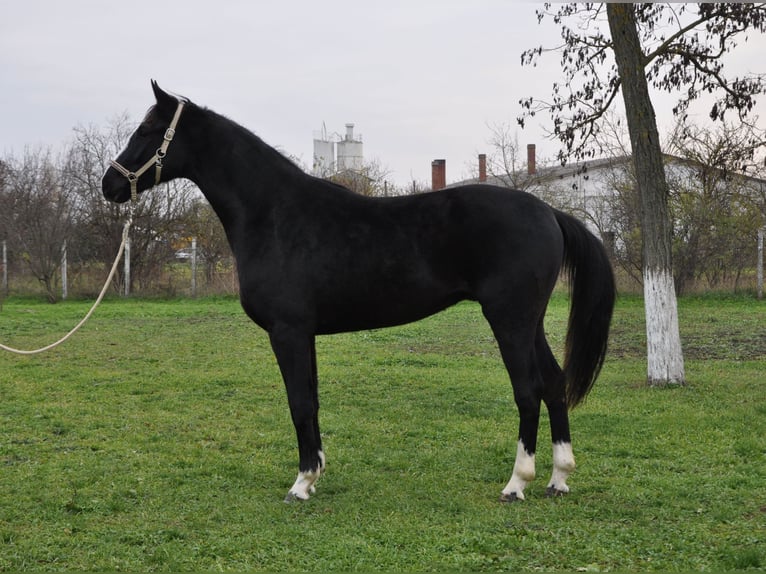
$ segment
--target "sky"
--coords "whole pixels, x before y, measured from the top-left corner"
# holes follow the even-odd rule
[[[539,159],[556,156],[557,144],[545,138],[547,117],[540,116],[523,130],[515,126],[522,96],[548,97],[553,82],[562,78],[557,54],[547,55],[537,67],[520,67],[520,52],[541,45],[554,46],[559,42],[558,29],[549,19],[538,25],[535,11],[541,4],[508,0],[387,0],[381,3],[344,0],[129,0],[0,0],[0,157],[38,146],[59,148],[71,140],[75,126],[104,126],[124,112],[138,122],[153,102],[150,80],[155,78],[161,87],[223,114],[246,127],[273,146],[311,167],[314,134],[325,127],[329,134],[342,134],[350,121],[363,138],[365,161],[377,161],[395,185],[406,185],[413,180],[430,185],[432,159],[446,159],[448,183],[471,176],[479,153],[490,153],[491,125],[508,124],[522,147],[535,142]],[[766,44],[761,37],[741,51],[741,67],[762,66]],[[657,115],[663,118],[669,106],[660,101]]]

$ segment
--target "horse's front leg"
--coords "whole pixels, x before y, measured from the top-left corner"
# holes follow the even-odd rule
[[[307,500],[314,491],[314,484],[325,468],[325,458],[322,449],[318,418],[319,405],[318,400],[314,337],[293,329],[275,328],[270,333],[270,340],[283,377],[287,392],[291,415],[297,436],[300,460],[298,477],[286,496],[285,501]]]

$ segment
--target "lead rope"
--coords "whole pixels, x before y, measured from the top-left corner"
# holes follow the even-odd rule
[[[133,201],[130,206],[130,210],[128,218],[123,228],[122,239],[118,252],[106,281],[97,299],[83,319],[68,333],[63,337],[57,341],[42,348],[31,350],[21,350],[0,344],[0,349],[13,353],[23,355],[31,355],[41,353],[51,349],[63,343],[68,339],[85,324],[102,300],[114,276],[129,236],[129,231],[132,224],[136,203]]]
[[[40,353],[56,347],[72,336],[90,317],[103,298],[113,278],[127,242],[138,197],[137,185],[139,177],[153,166],[155,167],[155,185],[160,182],[163,160],[175,135],[177,125],[184,107],[184,102],[179,101],[176,110],[169,126],[164,135],[163,140],[153,157],[136,171],[132,172],[114,160],[110,162],[111,166],[121,174],[126,177],[129,183],[131,192],[131,199],[129,216],[124,226],[123,231],[122,241],[108,277],[96,301],[83,319],[66,335],[56,342],[41,348],[33,350],[19,350],[0,344],[0,349],[17,354],[28,355]]]

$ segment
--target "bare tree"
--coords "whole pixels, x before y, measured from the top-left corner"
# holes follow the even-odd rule
[[[380,161],[374,159],[364,163],[360,169],[339,171],[326,175],[326,179],[344,186],[358,194],[373,197],[381,197],[389,194],[388,184],[385,179],[390,175],[390,170],[382,165]]]
[[[415,195],[430,192],[432,188],[431,183],[424,181],[417,181],[414,177],[404,187],[400,188],[395,187],[393,192],[388,195]]]
[[[104,200],[101,190],[101,179],[110,160],[118,155],[132,132],[133,125],[126,113],[111,119],[105,127],[87,126],[77,126],[74,130],[74,137],[67,150],[66,176],[75,198],[75,214],[76,226],[73,240],[74,252],[84,262],[101,262],[107,269],[114,258],[122,239],[122,228],[127,212],[125,207]],[[121,269],[119,269],[115,287],[122,283]]]
[[[683,383],[685,379],[683,357],[680,341],[672,266],[672,231],[668,210],[668,187],[664,172],[655,115],[648,87],[670,92],[681,91],[674,113],[684,115],[692,102],[705,92],[719,94],[710,111],[710,117],[717,121],[733,110],[743,120],[752,109],[756,96],[763,91],[763,76],[752,75],[728,79],[723,71],[724,56],[736,47],[738,37],[745,32],[766,32],[766,5],[729,3],[668,5],[656,4],[571,4],[558,5],[554,13],[549,3],[537,12],[539,21],[548,16],[561,26],[563,45],[559,48],[565,81],[554,84],[552,102],[526,98],[520,101],[526,112],[518,119],[520,123],[542,111],[549,113],[553,123],[552,134],[562,142],[561,159],[593,157],[600,151],[594,137],[600,130],[600,120],[622,92],[626,110],[633,158],[640,197],[644,286],[647,332],[648,383],[653,384]],[[543,51],[541,46],[522,53],[522,64],[534,64]],[[604,65],[612,56],[615,60],[608,69]],[[603,31],[607,25],[611,38]]]
[[[61,169],[52,156],[51,149],[26,149],[20,161],[10,157],[7,161],[0,201],[0,225],[4,228],[10,243],[33,275],[41,284],[49,301],[57,302],[58,271],[61,263],[62,248],[72,228],[71,210],[72,202],[67,188],[62,180]]]
[[[631,154],[629,138],[626,128],[625,118],[610,110],[603,115],[601,129],[593,136],[605,156],[611,159],[611,167],[603,172],[602,176],[605,189],[609,189],[613,192],[608,205],[609,217],[609,228],[613,233],[613,250],[615,261],[637,285],[642,285],[641,210],[634,165],[629,159]]]
[[[224,261],[231,260],[232,254],[223,227],[213,209],[206,201],[200,199],[193,202],[182,224],[184,232],[184,237],[196,237],[198,253],[203,262],[205,278],[207,285],[212,285],[217,271]]]
[[[9,209],[4,205],[6,198],[6,187],[10,169],[8,165],[0,158],[0,214],[5,214]],[[2,216],[0,215],[0,244],[3,250],[3,259],[0,265],[7,266],[6,253],[8,234],[8,230],[2,222]],[[2,311],[3,300],[7,294],[7,284],[6,284],[8,269],[1,266],[0,271],[2,274],[2,283],[0,283],[0,311]]]
[[[527,157],[520,148],[517,133],[512,131],[508,123],[496,123],[489,125],[490,135],[488,142],[491,150],[487,157],[487,171],[495,180],[512,189],[527,190],[535,184],[537,178],[527,170]]]
[[[752,252],[758,229],[766,212],[762,178],[766,169],[756,151],[766,137],[754,124],[725,122],[717,126],[702,126],[679,119],[663,145],[665,170],[669,191],[669,212],[673,227],[673,254],[675,287],[679,295],[704,280],[711,289],[733,284],[735,289],[744,270],[753,265]],[[610,113],[605,116],[601,131],[598,135],[599,145],[613,161],[612,167],[602,172],[605,188],[614,191],[609,206],[611,229],[615,234],[615,260],[638,284],[642,282],[640,200],[633,163],[624,161],[630,152],[625,120]]]
[[[110,159],[117,157],[135,127],[125,114],[112,120],[106,128],[78,126],[68,154],[67,176],[77,197],[78,246],[83,257],[91,257],[108,265],[112,261],[121,241],[122,228],[129,206],[105,201],[101,192],[101,179]],[[197,192],[192,182],[180,180],[161,185],[141,195],[135,208],[134,221],[131,233],[131,282],[145,288],[157,279],[173,252],[169,240],[179,229]],[[118,285],[124,282],[124,278],[118,275]]]
[[[583,219],[592,219],[592,214],[585,206],[582,197],[575,193],[576,183],[551,173],[551,163],[543,158],[535,157],[534,166],[530,171],[529,160],[529,152],[524,153],[518,141],[518,134],[511,130],[511,126],[506,123],[490,124],[490,137],[488,141],[490,152],[487,156],[487,170],[493,184],[532,193],[553,206]],[[474,176],[479,172],[475,167]]]
[[[766,140],[762,131],[749,124],[724,122],[716,129],[697,126],[679,122],[669,142],[669,150],[684,161],[675,169],[666,169],[670,190],[670,205],[674,225],[674,252],[676,283],[680,293],[691,283],[704,277],[709,286],[716,288],[724,282],[733,283],[736,289],[743,270],[753,264],[752,256],[748,256],[756,242],[758,228],[762,226],[766,214],[762,186],[746,173],[757,175],[764,170],[760,161],[755,161],[755,152]]]

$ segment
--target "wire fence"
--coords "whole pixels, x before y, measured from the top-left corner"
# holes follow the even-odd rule
[[[237,295],[239,290],[236,268],[232,257],[226,257],[212,262],[206,261],[199,251],[197,239],[191,237],[187,247],[182,247],[174,252],[172,258],[159,267],[149,276],[140,281],[132,280],[130,242],[126,245],[121,273],[112,286],[112,293],[123,296],[195,297],[209,295]],[[93,296],[101,286],[108,270],[103,263],[95,262],[72,261],[68,259],[67,249],[65,241],[61,249],[61,261],[53,281],[57,291],[57,299],[65,300],[70,297],[80,298]],[[14,262],[9,254],[8,242],[4,240],[0,242],[0,298],[11,295],[34,296],[44,292],[39,281],[18,256]],[[712,288],[702,278],[686,292],[699,293],[712,291],[723,292],[753,292],[760,300],[764,296],[764,246],[766,231],[765,227],[759,230],[755,249],[754,266],[730,281]],[[616,267],[621,292],[641,292],[641,284],[626,276]]]
[[[131,256],[129,242],[125,248],[120,274],[113,282],[111,292],[115,295],[126,297],[133,296],[192,297],[208,295],[229,295],[238,293],[238,281],[233,259],[229,257],[213,262],[206,261],[198,249],[196,238],[192,238],[188,246],[174,252],[173,257],[140,281],[131,278]],[[99,290],[109,272],[103,263],[90,261],[70,261],[65,242],[61,249],[61,259],[52,281],[55,287],[56,300],[91,297]],[[12,295],[33,296],[44,294],[45,289],[41,286],[41,282],[24,263],[23,257],[11,257],[7,240],[0,241],[0,296],[5,297]]]

